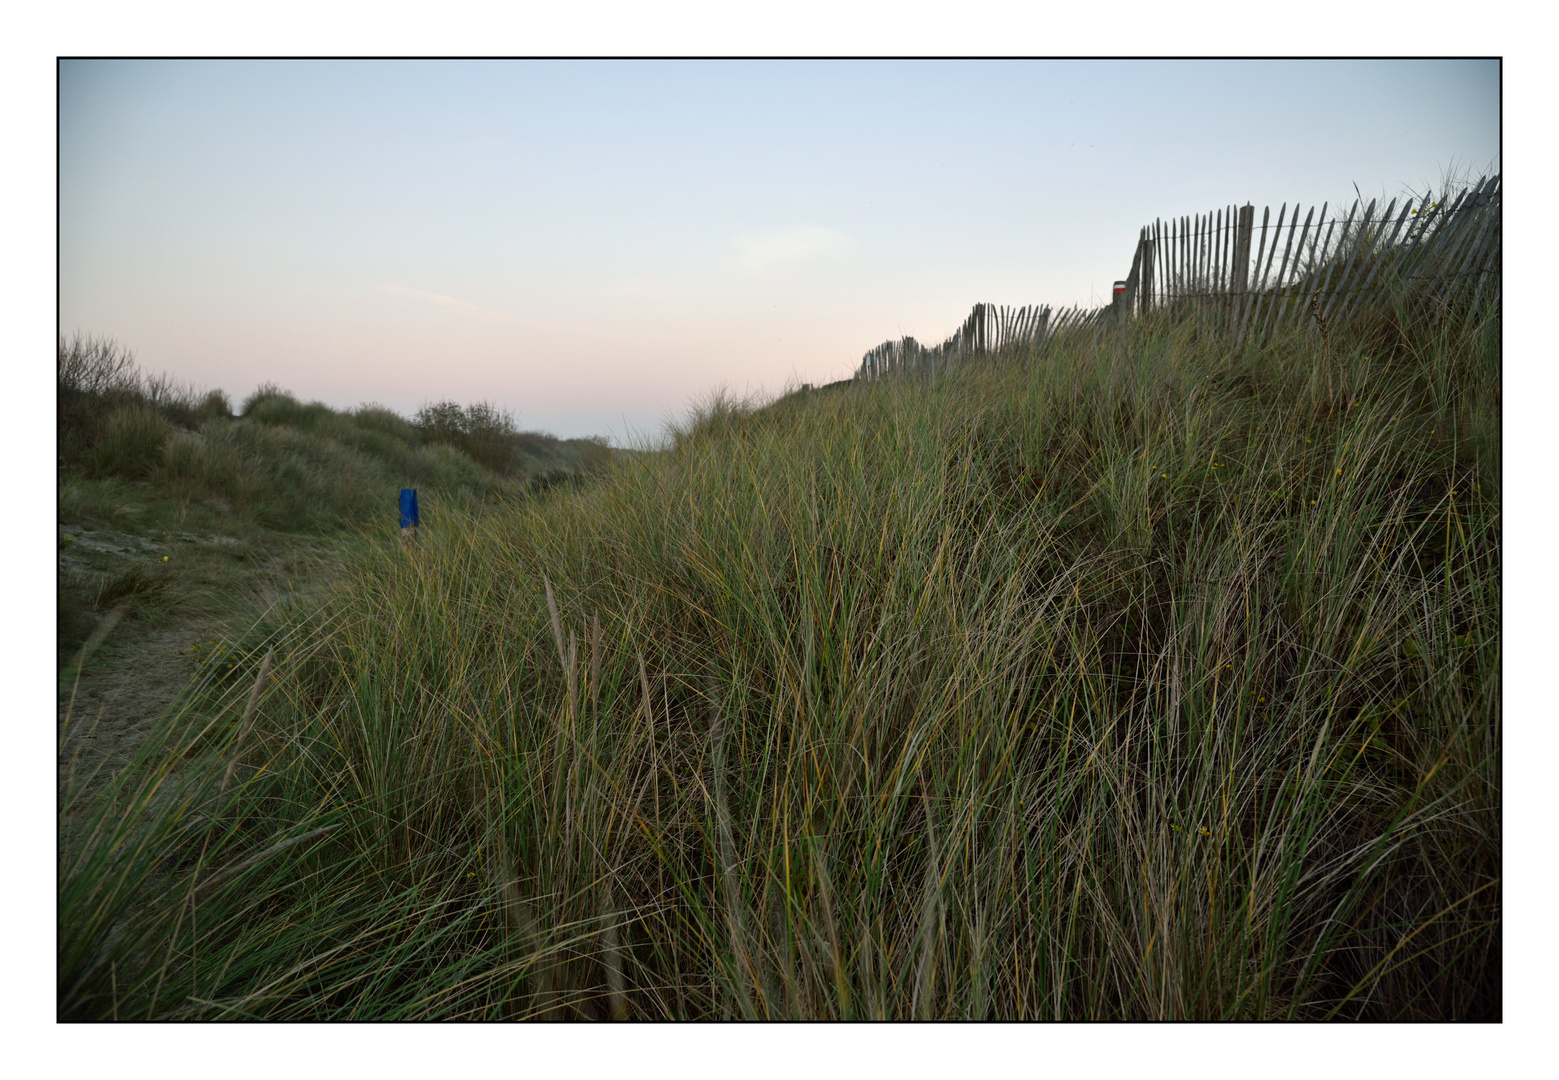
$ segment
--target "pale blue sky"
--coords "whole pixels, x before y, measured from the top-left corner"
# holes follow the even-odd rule
[[[1436,185],[1448,171],[1480,173],[1500,167],[1499,65],[1494,62],[314,62],[64,62],[60,69],[60,331],[110,335],[137,352],[143,366],[242,397],[265,379],[338,406],[375,400],[407,413],[429,399],[489,400],[518,412],[521,425],[565,435],[651,433],[713,387],[766,392],[848,376],[868,347],[906,333],[932,343],[951,333],[973,302],[1072,304],[1101,300],[1128,268],[1138,228],[1154,218],[1201,212],[1233,202],[1335,201]]]

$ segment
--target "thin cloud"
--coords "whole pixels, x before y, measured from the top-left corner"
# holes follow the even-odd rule
[[[821,259],[835,259],[844,256],[850,250],[851,240],[846,234],[833,229],[811,226],[746,233],[735,238],[739,264],[758,272],[773,266],[806,262]]]
[[[382,291],[398,296],[427,303],[446,308],[494,314],[475,304],[425,290],[396,285],[385,285]]]
[[[430,304],[447,309],[474,312],[515,326],[558,331],[621,342],[642,347],[642,342],[603,331],[564,324],[521,319],[513,315],[482,307],[475,304],[429,291],[396,285],[381,286],[383,292],[397,296]]]

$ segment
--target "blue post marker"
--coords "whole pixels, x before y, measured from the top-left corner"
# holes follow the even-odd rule
[[[415,537],[417,528],[420,524],[417,493],[417,489],[400,489],[400,518],[401,540],[403,545]]]

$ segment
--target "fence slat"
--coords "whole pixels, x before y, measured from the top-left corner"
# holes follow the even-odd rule
[[[1221,234],[1222,220],[1222,212],[1220,208],[1209,213],[1208,218],[1204,280],[1204,291],[1206,298],[1204,309],[1208,318],[1216,319],[1218,310],[1218,252]]]
[[[1219,273],[1220,267],[1220,252],[1224,219],[1222,208],[1213,211],[1209,216],[1211,224],[1209,230],[1207,286],[1206,290],[1210,298],[1216,298],[1220,289]]]
[[[1182,282],[1182,288],[1186,298],[1185,306],[1188,311],[1194,311],[1195,298],[1194,261],[1192,242],[1194,226],[1199,215],[1187,215],[1183,217],[1181,241],[1185,266],[1185,272]]]
[[[1161,265],[1160,273],[1161,287],[1159,293],[1161,306],[1167,306],[1173,303],[1173,284],[1174,266],[1172,240],[1171,236],[1173,225],[1172,220],[1163,223],[1160,228],[1161,251],[1159,261]]]
[[[1216,235],[1216,265],[1213,288],[1215,296],[1219,298],[1218,311],[1218,320],[1222,322],[1228,290],[1229,276],[1229,253],[1232,237],[1232,217],[1231,208],[1220,209],[1220,226]]]
[[[1174,275],[1174,298],[1177,308],[1184,312],[1187,281],[1184,233],[1186,219],[1183,215],[1174,222],[1174,234],[1172,238]]]
[[[1183,270],[1180,286],[1184,298],[1183,306],[1186,311],[1192,311],[1195,303],[1195,286],[1193,274],[1192,234],[1194,223],[1197,219],[1197,215],[1184,215],[1181,222],[1180,245],[1182,250]]]
[[[1169,262],[1166,233],[1162,219],[1156,219],[1155,224],[1156,247],[1155,256],[1155,267],[1158,278],[1158,286],[1156,290],[1156,302],[1161,308],[1169,302],[1169,291],[1168,280]]]
[[[1221,309],[1221,271],[1220,258],[1225,220],[1222,207],[1209,217],[1216,219],[1209,231],[1208,244],[1207,277],[1208,313],[1216,321]]]
[[[1243,287],[1240,281],[1242,267],[1239,263],[1240,223],[1240,206],[1232,203],[1229,208],[1225,268],[1225,306],[1227,310],[1226,324],[1231,331],[1236,327],[1239,311],[1239,305]]]
[[[1162,308],[1172,302],[1171,283],[1173,267],[1169,233],[1170,224],[1160,219],[1157,227],[1158,239],[1158,251],[1155,260],[1159,277],[1159,287],[1157,291],[1157,302]]]
[[[1150,279],[1152,284],[1147,311],[1159,303],[1162,293],[1158,266],[1161,254],[1158,223],[1159,219],[1155,219],[1148,227],[1148,234],[1151,254],[1150,271]]]
[[[1286,212],[1286,201],[1282,206],[1276,228],[1272,235],[1272,244],[1266,255],[1266,266],[1262,269],[1256,289],[1256,298],[1250,318],[1251,336],[1254,341],[1261,325],[1261,316],[1268,304],[1267,281],[1282,233]],[[1262,247],[1266,247],[1266,235],[1264,224]],[[1270,206],[1266,211],[1270,214]]]
[[[1206,317],[1211,290],[1211,281],[1210,268],[1212,248],[1212,229],[1213,215],[1210,211],[1204,218],[1198,231],[1198,288],[1201,316]]]
[[[1223,236],[1220,246],[1221,260],[1218,288],[1221,298],[1219,317],[1220,324],[1227,325],[1232,316],[1232,263],[1235,240],[1235,207],[1231,205],[1225,210]]]
[[[1187,274],[1186,287],[1189,300],[1188,307],[1194,312],[1198,303],[1199,281],[1196,268],[1197,262],[1195,240],[1200,230],[1200,215],[1190,215],[1187,220],[1187,232],[1185,238],[1187,262]]]
[[[1217,308],[1217,253],[1221,221],[1221,211],[1213,210],[1208,213],[1206,222],[1204,224],[1202,285],[1204,318],[1215,318]]]
[[[1221,211],[1210,211],[1204,224],[1202,243],[1202,279],[1203,309],[1205,318],[1213,316],[1216,309],[1216,278],[1218,227],[1221,222]]]
[[[1159,241],[1159,232],[1158,219],[1155,219],[1150,236],[1152,262],[1151,266],[1153,289],[1150,299],[1151,304],[1154,308],[1162,304],[1162,273],[1160,267],[1162,256],[1162,250]]]
[[[1201,221],[1197,230],[1196,240],[1197,248],[1197,289],[1200,317],[1205,317],[1207,309],[1207,301],[1210,291],[1209,258],[1211,245],[1210,240],[1213,214],[1209,212]]]
[[[1180,245],[1183,265],[1180,286],[1182,293],[1186,299],[1185,306],[1189,309],[1194,300],[1194,288],[1191,276],[1192,261],[1191,256],[1190,231],[1193,217],[1189,215],[1184,215],[1181,221]]]

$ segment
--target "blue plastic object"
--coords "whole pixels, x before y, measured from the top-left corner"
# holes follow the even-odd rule
[[[417,493],[417,489],[400,489],[400,526],[403,530],[408,527],[415,527],[420,525]]]

